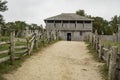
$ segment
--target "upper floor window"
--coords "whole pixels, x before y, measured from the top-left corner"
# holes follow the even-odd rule
[[[74,21],[70,21],[70,23],[77,23]]]
[[[83,21],[77,21],[77,23],[83,23]]]
[[[54,21],[53,20],[49,20],[46,22],[50,23],[54,23]]]
[[[91,23],[91,21],[85,21],[85,23]]]
[[[69,21],[63,21],[63,23],[69,23]]]
[[[56,23],[60,23],[62,22],[58,20],[56,21],[54,22]]]

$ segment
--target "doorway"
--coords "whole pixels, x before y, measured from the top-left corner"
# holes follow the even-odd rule
[[[71,41],[71,33],[67,33],[67,41]]]

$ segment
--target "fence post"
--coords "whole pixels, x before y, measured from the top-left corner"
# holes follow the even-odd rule
[[[38,42],[37,33],[35,33],[35,37],[34,44],[34,49],[38,49]]]
[[[29,38],[26,38],[27,44],[27,50],[29,56],[30,54],[30,49]]]
[[[10,56],[10,64],[13,65],[14,59],[14,53],[15,41],[15,31],[11,31],[10,34],[10,54],[9,52]]]
[[[112,48],[112,52],[110,56],[110,60],[109,71],[109,80],[118,80],[117,77],[118,74],[116,74],[117,70],[116,68],[117,66],[117,61],[118,47],[117,46],[113,46]]]
[[[98,54],[98,50],[99,46],[98,48],[99,44],[99,38],[100,37],[96,36],[96,50]]]
[[[104,46],[103,45],[99,45],[99,58],[102,59],[103,52],[103,48]]]
[[[93,48],[93,33],[92,35],[91,44]]]
[[[42,43],[44,47],[45,41],[45,30],[43,28],[42,34],[43,38]]]

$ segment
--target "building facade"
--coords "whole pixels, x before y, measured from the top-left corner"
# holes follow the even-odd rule
[[[69,40],[76,41],[80,41],[84,40],[84,39],[86,35],[91,33],[92,31],[92,21],[94,20],[81,16],[80,16],[74,13],[62,13],[62,14],[48,18],[44,20],[46,24],[46,28],[47,34],[48,37],[53,36],[54,39],[59,38],[63,40]]]

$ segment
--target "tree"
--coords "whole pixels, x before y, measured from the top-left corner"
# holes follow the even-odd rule
[[[7,1],[4,1],[0,0],[0,12],[6,12],[4,11],[8,10],[7,5],[6,6]],[[3,24],[4,22],[3,17],[0,13],[0,24]]]
[[[120,16],[115,15],[110,22],[110,24],[113,28],[113,32],[116,33],[118,30],[117,26],[118,27],[117,23],[118,24],[120,24]]]
[[[7,9],[8,11],[8,9],[6,5],[7,1],[4,1],[0,0],[0,12],[5,12]],[[0,26],[1,28],[5,27],[5,23],[2,15],[0,13]],[[1,33],[3,32],[1,31],[0,31]],[[5,34],[4,33],[4,35],[5,35]]]
[[[10,34],[10,30],[13,29],[15,30],[15,26],[14,22],[9,22],[5,24],[4,28],[7,28],[2,30],[2,35],[5,36],[9,36]]]
[[[18,37],[22,36],[22,31],[26,29],[27,24],[23,21],[15,21],[15,25],[16,35]]]
[[[93,32],[95,32],[96,29],[99,35],[100,34],[100,35],[104,33],[105,35],[112,34],[111,30],[110,30],[111,28],[108,26],[109,22],[107,20],[104,20],[102,17],[92,17],[94,19],[94,22],[93,22]],[[109,29],[109,30],[108,30]]]
[[[7,10],[8,10],[7,5],[6,6],[7,1],[4,1],[0,0],[0,11],[3,12]]]
[[[109,22],[103,18],[98,16],[96,17],[90,16],[92,15],[85,14],[85,11],[83,10],[79,10],[75,12],[77,13],[75,14],[81,15],[79,16],[84,16],[90,18],[94,20],[93,23],[93,33],[94,33],[96,29],[99,35],[100,34],[104,33],[105,35],[109,35],[113,33],[112,27],[107,25],[109,25]],[[120,17],[119,16],[119,18],[120,18]]]
[[[2,15],[0,13],[0,24],[3,25],[4,24],[4,20]]]
[[[76,14],[80,15],[81,16],[86,16],[85,13],[85,11],[83,10],[79,10],[75,12],[77,13]]]

